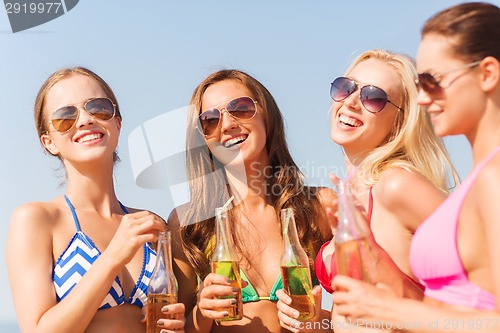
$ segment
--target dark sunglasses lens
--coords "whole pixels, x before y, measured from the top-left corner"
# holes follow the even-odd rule
[[[199,117],[199,119],[201,126],[203,134],[208,135],[212,134],[216,129],[218,125],[220,118],[220,111],[216,108],[205,111]]]
[[[330,94],[332,99],[337,102],[341,101],[345,99],[355,91],[357,86],[355,82],[347,78],[343,77],[339,77],[334,80],[331,85]]]
[[[68,106],[59,109],[54,112],[51,116],[51,122],[53,126],[57,131],[61,132],[65,132],[69,130],[75,123],[78,117],[78,109],[73,106]]]
[[[115,109],[113,103],[107,98],[96,98],[88,101],[84,106],[86,111],[94,117],[101,120],[109,120],[113,117],[115,113]]]
[[[427,73],[421,73],[423,74],[418,74],[418,87],[429,93],[436,93],[438,92],[440,88],[439,84],[436,80],[431,74]]]
[[[361,89],[360,96],[360,100],[364,107],[369,111],[375,113],[380,111],[384,108],[387,103],[388,99],[387,98],[387,94],[381,89],[377,87],[373,86],[365,86]]]
[[[249,97],[240,97],[228,102],[226,106],[226,110],[234,117],[241,119],[249,119],[253,117],[256,113],[256,109],[254,101]]]

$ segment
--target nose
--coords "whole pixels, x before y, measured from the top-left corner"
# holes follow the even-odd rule
[[[226,110],[222,110],[221,113],[221,132],[224,133],[228,131],[236,129],[239,125],[235,118],[229,114],[230,113]]]
[[[360,98],[360,91],[358,88],[357,91],[353,92],[352,94],[348,96],[343,100],[343,104],[347,106],[350,109],[359,110],[360,108],[361,103]]]
[[[417,103],[418,104],[422,106],[426,106],[431,104],[433,99],[431,97],[425,90],[421,89],[418,90],[417,101],[416,99]]]
[[[78,116],[76,127],[78,128],[89,125],[94,123],[94,117],[86,111],[83,107],[79,107],[78,110],[79,113]]]

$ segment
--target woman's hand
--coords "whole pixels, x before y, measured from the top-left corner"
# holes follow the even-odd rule
[[[284,290],[281,289],[276,292],[276,294],[279,299],[277,303],[278,312],[278,316],[281,327],[293,332],[307,332],[305,322],[298,321],[297,319],[299,316],[299,311],[291,307],[292,299],[288,296]],[[315,308],[315,317],[307,321],[309,322],[314,322],[319,320],[321,311],[322,294],[322,290],[320,286],[315,286],[312,290],[312,295],[314,296]],[[312,324],[311,327],[315,327]]]
[[[105,252],[110,253],[113,257],[113,261],[118,263],[123,266],[129,262],[136,255],[138,250],[144,243],[157,241],[158,233],[165,230],[165,221],[157,215],[148,211],[141,211],[124,215],[114,236]]]
[[[164,315],[164,318],[158,320],[156,324],[159,328],[163,329],[162,332],[169,333],[174,332],[179,333],[183,333],[186,319],[185,318],[185,305],[182,303],[175,303],[164,306],[161,310]],[[143,317],[142,322],[146,322],[147,314],[147,304],[143,309]]]
[[[221,319],[229,315],[227,309],[237,303],[235,296],[236,289],[235,291],[231,284],[233,282],[226,277],[218,274],[210,273],[205,279],[201,285],[198,294],[198,300],[197,304],[199,310],[204,317],[214,319]]]
[[[333,299],[334,307],[337,313],[345,317],[347,321],[354,322],[361,325],[371,322],[381,323],[387,314],[387,310],[383,304],[387,304],[388,300],[396,297],[393,291],[385,285],[379,283],[375,286],[369,284],[349,277],[338,275],[333,279],[333,287],[336,291],[333,294]]]

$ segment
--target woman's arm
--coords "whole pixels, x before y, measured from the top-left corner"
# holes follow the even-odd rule
[[[477,332],[486,333],[500,333],[500,311],[482,311],[474,309],[467,310],[461,309],[457,310],[449,306],[438,306],[411,299],[397,297],[387,286],[381,284],[373,286],[360,281],[343,276],[338,276],[333,280],[334,287],[339,290],[333,296],[335,308],[338,313],[346,317],[348,322],[361,326],[395,329],[403,332],[436,333],[462,332],[467,333]]]
[[[374,212],[372,219],[385,220],[392,219],[398,223],[404,233],[397,233],[393,230],[375,230],[377,221],[372,221],[371,225],[376,242],[375,246],[376,274],[375,281],[388,285],[397,295],[421,300],[423,296],[423,288],[410,277],[409,250],[412,236],[420,224],[446,199],[446,195],[440,191],[431,183],[419,174],[399,168],[391,168],[385,172],[373,188]]]

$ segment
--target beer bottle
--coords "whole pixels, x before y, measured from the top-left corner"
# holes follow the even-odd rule
[[[147,329],[146,333],[160,333],[161,328],[157,326],[157,321],[162,318],[168,318],[172,319],[174,317],[163,314],[161,310],[165,305],[176,303],[178,302],[178,289],[177,282],[172,267],[171,242],[171,236],[170,231],[159,232],[157,248],[157,256],[155,266],[149,282],[148,289]]]
[[[299,316],[296,320],[305,321],[314,318],[315,314],[315,307],[314,298],[311,292],[312,288],[309,261],[308,257],[301,245],[297,233],[293,210],[291,208],[281,209],[281,220],[284,244],[284,248],[281,259],[281,271],[284,289],[292,300],[291,307],[299,311]]]
[[[232,281],[231,285],[235,291],[232,295],[221,297],[220,298],[236,298],[236,303],[227,308],[219,309],[219,311],[227,311],[229,315],[216,321],[228,321],[239,320],[243,318],[243,308],[241,288],[241,281],[239,263],[232,236],[229,224],[228,214],[226,209],[222,207],[215,208],[216,224],[216,243],[211,260],[211,271],[216,274],[223,275]]]
[[[338,225],[334,240],[335,244],[335,253],[338,274],[344,275],[373,284],[373,268],[370,266],[374,264],[370,258],[370,231],[364,216],[360,212],[354,205],[354,200],[348,180],[340,180],[338,184]]]

